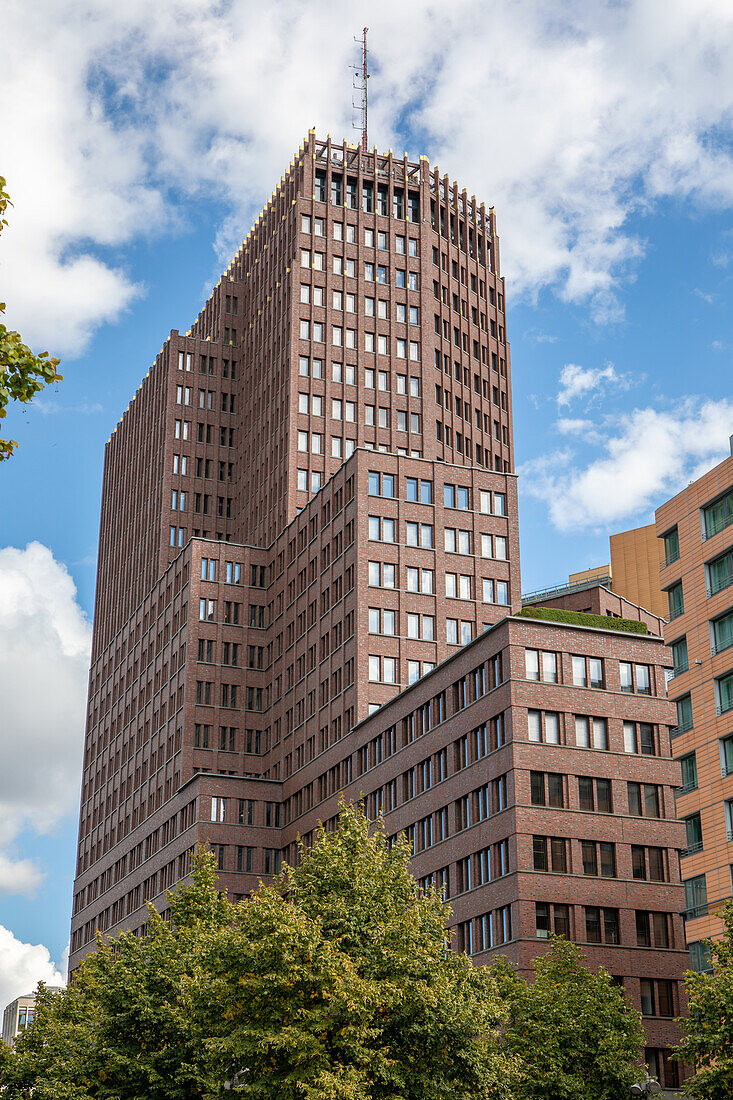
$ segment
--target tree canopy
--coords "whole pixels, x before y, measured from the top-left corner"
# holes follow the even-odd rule
[[[50,357],[46,351],[36,354],[23,342],[20,333],[8,329],[0,320],[0,421],[6,417],[8,404],[12,401],[29,403],[37,393],[50,383],[62,380],[63,376],[56,371],[60,359]],[[0,233],[8,223],[4,215],[11,204],[5,178],[0,175]],[[10,458],[18,445],[17,441],[0,437],[0,461]],[[5,312],[5,303],[0,301],[0,316]]]
[[[232,1086],[244,1097],[296,1100],[496,1100],[512,1096],[519,1079],[518,1058],[502,1049],[500,1029],[505,1017],[493,974],[448,949],[444,905],[434,891],[420,889],[409,874],[410,847],[403,841],[390,849],[381,828],[371,834],[362,813],[343,805],[339,829],[321,833],[313,849],[302,848],[297,868],[286,868],[273,886],[261,886],[246,900],[234,905],[218,892],[211,854],[197,853],[191,884],[170,893],[170,922],[151,909],[146,937],[126,933],[103,942],[84,960],[67,992],[41,992],[35,1020],[20,1037],[2,1072],[6,1100],[32,1096],[37,1100],[140,1100],[206,1100],[223,1095]]]
[[[709,952],[712,971],[708,973],[687,972],[685,979],[689,1005],[688,1016],[678,1020],[683,1032],[683,1038],[676,1055],[694,1069],[694,1075],[684,1084],[687,1095],[706,1100],[729,1100],[733,1093],[733,901],[729,900],[718,914],[723,919],[723,934],[721,939],[704,941]]]
[[[583,953],[576,945],[561,937],[553,937],[548,952],[533,960],[534,980],[529,984],[519,977],[503,955],[490,968],[509,1015],[504,1031],[503,1050],[519,1058],[522,1066],[521,1082],[516,1095],[519,1100],[616,1100],[629,1095],[629,1086],[642,1077],[641,1058],[645,1037],[639,1014],[604,968],[592,973],[583,963]]]

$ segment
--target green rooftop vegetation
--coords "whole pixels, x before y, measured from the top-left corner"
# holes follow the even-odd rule
[[[639,621],[567,610],[559,608],[550,608],[538,606],[526,606],[517,614],[521,617],[595,628],[647,635],[649,631],[646,623]]]

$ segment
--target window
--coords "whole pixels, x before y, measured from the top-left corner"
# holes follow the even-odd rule
[[[692,728],[693,722],[692,703],[690,694],[688,694],[675,700],[677,711],[677,726],[673,733],[680,733]]]
[[[717,713],[721,714],[733,709],[733,671],[715,680],[715,687],[717,702]]]
[[[368,659],[369,677],[369,682],[381,682],[391,684],[397,684],[397,659],[390,657],[371,656],[371,654]]]
[[[682,582],[678,582],[668,590],[669,619],[672,620],[684,613],[684,603]]]
[[[660,806],[659,789],[656,785],[633,782],[628,782],[627,787],[629,815],[660,818]]]
[[[531,804],[536,805],[545,805],[556,808],[564,808],[564,795],[563,776],[558,773],[545,773],[532,771],[530,775],[530,782]]]
[[[424,548],[433,548],[433,529],[432,525],[408,521],[405,528],[406,534],[406,544],[409,546],[420,546]]]
[[[696,761],[696,756],[694,752],[680,758],[682,785],[680,790],[684,793],[696,789],[698,784]],[[721,764],[723,764],[722,755],[721,756]],[[724,775],[728,773],[724,771]],[[731,762],[733,765],[733,758]]]
[[[428,504],[432,504],[432,481],[408,477],[406,480],[406,500]]]
[[[576,746],[586,748],[592,748],[600,750],[608,750],[609,746],[608,740],[607,723],[606,719],[584,716],[575,716],[575,730]]]
[[[600,688],[605,687],[603,659],[599,658],[580,656],[571,656],[573,682],[574,686]]]
[[[368,536],[371,541],[379,541],[391,543],[395,543],[395,520],[376,516],[368,516]]]
[[[671,644],[673,660],[673,675],[676,676],[689,669],[689,664],[687,642],[686,637],[684,637]]]
[[[558,683],[558,665],[556,653],[531,649],[525,649],[526,679],[554,683]]]
[[[665,565],[668,565],[679,559],[680,555],[678,529],[675,527],[663,536],[665,555]]]
[[[708,539],[733,522],[733,489],[702,509],[702,522],[704,537]]]
[[[651,695],[651,685],[650,666],[643,664],[633,664],[629,662],[619,662],[621,687],[622,692]]]
[[[703,846],[703,838],[700,813],[697,812],[683,819],[686,827],[686,847],[685,852],[688,854],[696,852],[701,850]]]
[[[651,724],[623,721],[624,749],[627,753],[640,753],[644,755],[656,755],[654,728]]]
[[[528,740],[532,742],[543,742],[549,744],[560,744],[560,733],[559,714],[554,712],[534,710],[528,710]]]
[[[467,555],[471,553],[470,544],[470,531],[466,530],[459,530],[451,528],[445,528],[444,535],[444,547],[447,552],[463,554]]]
[[[199,617],[200,621],[214,621],[216,614],[216,601],[214,600],[202,598],[200,601],[200,613]]]
[[[615,844],[609,842],[581,841],[581,849],[584,875],[607,877],[616,877],[616,863]]]
[[[698,941],[689,943],[690,969],[698,973],[707,973],[712,971],[712,963],[709,946],[703,942]]]
[[[569,906],[564,904],[552,904],[545,902],[535,902],[536,914],[536,934],[538,938],[548,938],[551,932],[559,936],[570,937],[570,925]]]
[[[446,484],[444,487],[444,506],[464,510],[470,509],[470,491],[468,487],[450,485]]]
[[[664,850],[660,847],[646,847],[632,844],[631,848],[632,864],[632,874],[634,879],[656,881],[666,881],[664,858]]]
[[[711,622],[711,630],[712,634],[711,643],[711,647],[713,655],[733,646],[733,611],[731,611]]]
[[[555,873],[567,873],[568,866],[567,855],[567,843],[565,838],[538,836],[533,836],[533,869],[537,871],[551,871]]]
[[[692,919],[707,914],[707,897],[706,876],[702,874],[683,881],[685,892],[685,919]]]
[[[585,909],[585,919],[586,941],[591,943],[620,944],[618,910],[610,908],[602,908],[588,905]]]
[[[587,811],[596,811],[602,813],[613,813],[611,780],[581,776],[578,779],[579,809]]]
[[[673,1017],[675,1013],[673,1005],[673,981],[666,979],[648,979],[642,978],[640,983],[641,991],[641,997],[642,1015],[648,1017],[660,1016]]]

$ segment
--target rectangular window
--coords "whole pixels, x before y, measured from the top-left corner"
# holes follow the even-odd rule
[[[684,602],[682,582],[678,582],[668,590],[668,596],[669,618],[671,620],[676,618],[684,613]]]
[[[702,509],[703,530],[706,540],[733,523],[733,489]]]

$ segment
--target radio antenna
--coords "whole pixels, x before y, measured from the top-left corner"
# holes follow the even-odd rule
[[[367,37],[368,27],[364,27],[361,38],[354,37],[354,41],[361,44],[362,50],[362,57],[361,64],[353,66],[355,77],[352,86],[361,93],[360,103],[355,103],[352,97],[352,107],[360,112],[360,125],[354,124],[354,128],[361,129],[361,145],[363,153],[367,151],[368,143],[368,81],[369,77],[368,66],[368,60]]]

